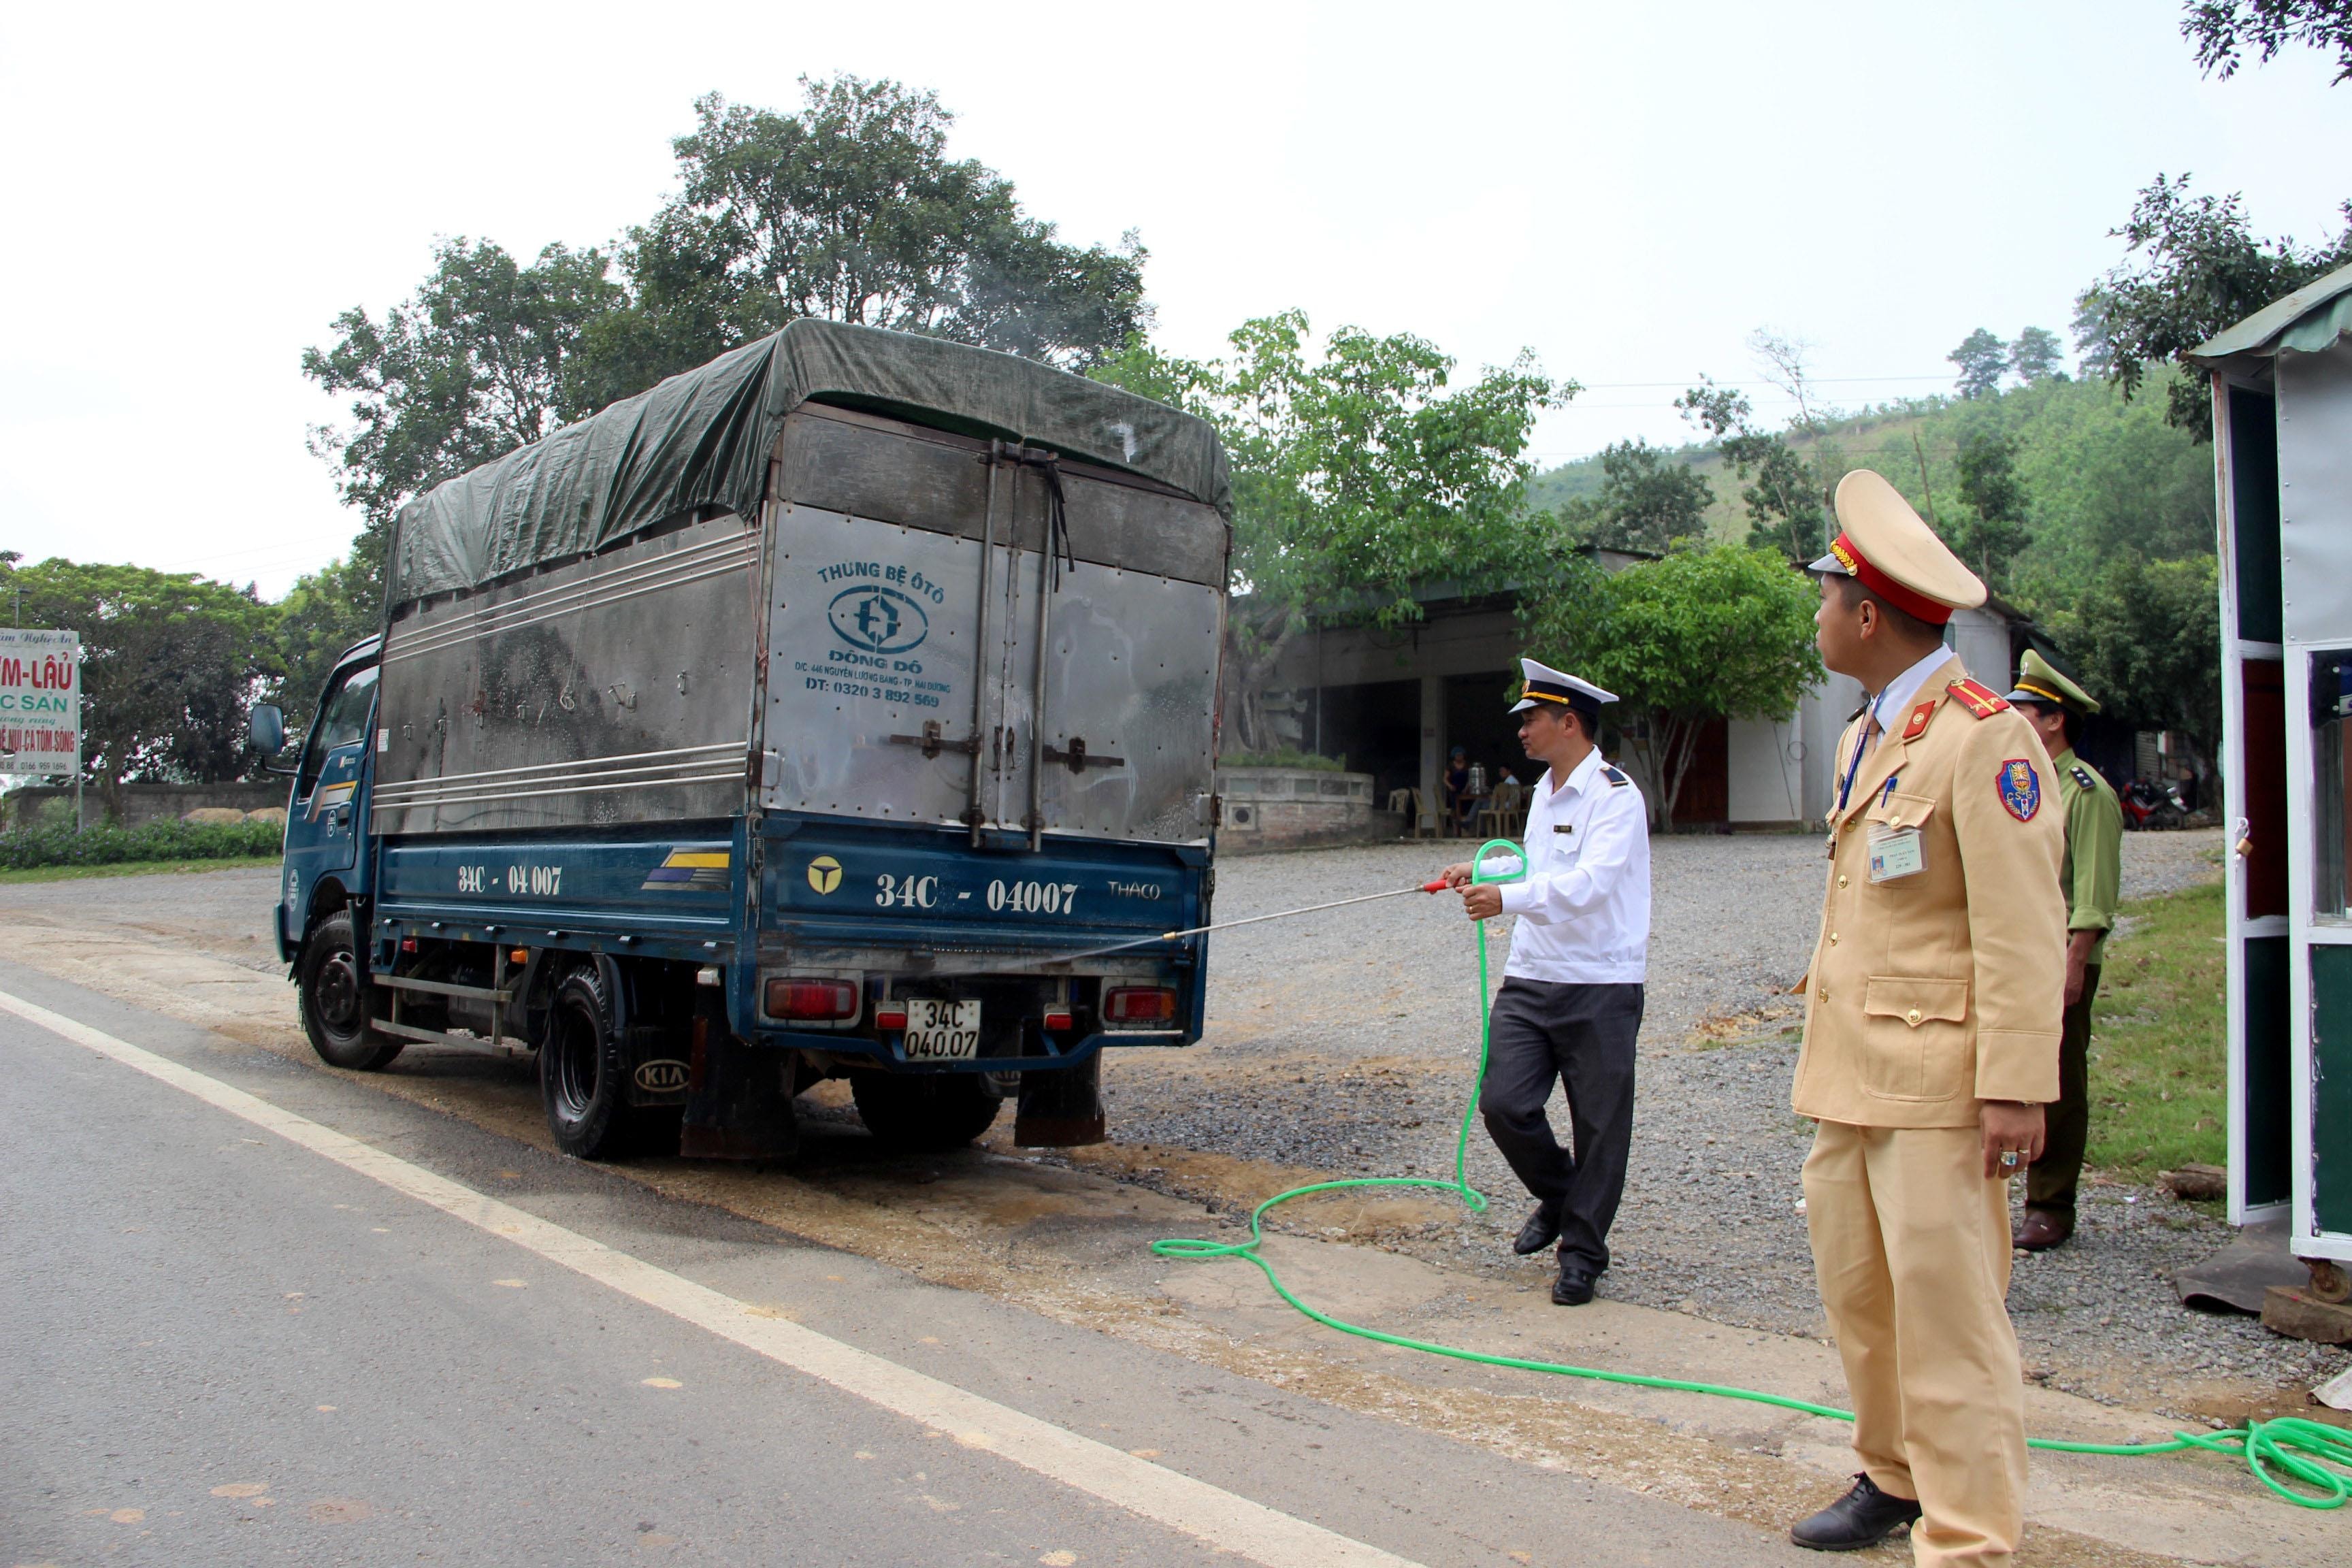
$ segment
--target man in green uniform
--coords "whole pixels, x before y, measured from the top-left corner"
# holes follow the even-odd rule
[[[2011,1239],[2015,1247],[2032,1252],[2064,1244],[2074,1231],[2077,1187],[2088,1135],[2087,1047],[2105,938],[2114,922],[2118,888],[2122,822],[2119,802],[2110,784],[2077,758],[2072,747],[2081,721],[2100,705],[2036,651],[2028,650],[2008,700],[2032,722],[2052,759],[2066,828],[2062,882],[2068,910],[2064,1002],[2060,1056],[2060,1098],[2047,1108],[2047,1140],[2043,1153],[2029,1169],[2024,1220]]]

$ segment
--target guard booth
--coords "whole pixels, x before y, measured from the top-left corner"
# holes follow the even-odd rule
[[[2240,1223],[2284,1213],[2291,1218],[2291,1247],[2312,1267],[2314,1294],[2339,1301],[2352,1289],[2352,266],[2333,272],[2222,332],[2188,356],[2210,373],[2217,473],[2223,684],[2225,809],[2231,826],[2228,893],[2230,1215]]]

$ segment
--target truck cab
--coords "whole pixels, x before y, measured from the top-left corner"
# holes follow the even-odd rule
[[[371,900],[373,861],[364,827],[372,775],[380,639],[371,637],[346,651],[327,682],[292,769],[274,930],[280,958],[294,967],[305,1033],[323,1058],[341,1066],[366,1068],[383,1065],[398,1053],[370,1038],[368,978],[358,937]],[[263,706],[254,713],[254,741],[266,754],[283,749],[283,717],[275,706]]]

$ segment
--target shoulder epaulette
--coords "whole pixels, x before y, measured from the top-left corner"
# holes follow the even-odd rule
[[[1965,678],[1948,682],[1948,690],[1974,717],[1981,719],[2010,709],[2011,705],[2004,698],[1973,679]]]
[[[1614,765],[1605,764],[1600,771],[1612,787],[1623,787],[1629,785],[1631,782],[1630,778]]]
[[[2072,765],[2069,770],[2076,784],[2084,789],[2096,791],[2097,782],[2094,774],[2079,763]]]

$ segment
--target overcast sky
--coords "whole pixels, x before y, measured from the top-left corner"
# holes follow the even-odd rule
[[[1956,4],[1381,5],[943,5],[798,3],[528,5],[11,6],[0,28],[0,547],[251,580],[269,597],[343,549],[354,529],[304,430],[340,413],[299,376],[298,357],[351,304],[380,310],[416,285],[437,236],[488,238],[526,256],[548,242],[599,243],[650,213],[674,180],[669,147],[701,92],[790,110],[801,75],[847,70],[933,89],[960,118],[950,148],[1011,176],[1028,210],[1083,242],[1141,232],[1163,343],[1205,354],[1243,318],[1299,305],[1317,321],[1425,334],[1472,367],[1529,349],[1590,389],[1538,433],[1547,465],[1631,436],[1683,439],[1670,398],[1699,373],[1756,386],[1746,339],[1760,325],[1811,342],[1816,371],[1847,404],[1948,385],[1947,352],[1972,329],[2066,328],[2074,292],[2119,257],[2108,233],[2155,173],[2193,171],[2200,189],[2243,192],[2260,231],[2320,238],[2352,190],[2352,91],[2306,52],[2222,82],[2201,81],[2177,28],[2179,0]]]

